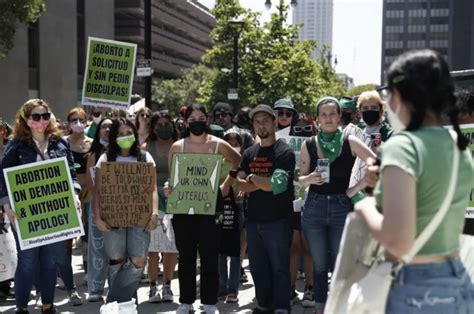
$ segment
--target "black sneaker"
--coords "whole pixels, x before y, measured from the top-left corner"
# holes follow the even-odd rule
[[[29,311],[25,308],[16,308],[15,313],[18,314],[29,314]]]
[[[243,269],[241,266],[241,270],[240,283],[244,283],[248,282],[248,278],[246,274],[245,273],[244,267]]]

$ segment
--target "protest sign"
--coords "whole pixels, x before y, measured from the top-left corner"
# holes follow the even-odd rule
[[[123,162],[103,162],[100,171],[100,177],[95,178],[100,181],[100,190],[99,203],[101,218],[112,227],[145,227],[148,222],[153,211],[153,195],[149,189],[154,187],[156,174],[152,163],[136,162],[131,163]]]
[[[173,190],[168,199],[167,208],[167,213],[172,214],[190,214],[211,215],[215,215],[216,204],[219,186],[219,179],[222,160],[222,155],[216,154],[179,153],[173,155],[170,180],[170,186]]]
[[[295,154],[295,171],[294,178],[297,179],[300,174],[300,157],[301,147],[306,139],[309,137],[303,137],[291,136],[287,130],[285,130],[290,128],[286,128],[282,130],[277,132],[276,133],[276,138],[281,139],[287,143],[293,150]],[[293,202],[294,212],[300,212],[304,203],[304,196],[305,188],[301,186],[301,185],[298,181],[294,181],[295,196],[295,200]]]
[[[66,157],[42,161],[4,169],[10,203],[18,218],[15,222],[18,232],[20,248],[23,250],[77,237],[84,234],[82,223],[76,205],[71,177]]]
[[[82,104],[87,105],[114,108],[126,110],[130,106],[130,101],[134,74],[137,45],[135,44],[91,37],[90,36],[88,42],[86,67],[84,75],[84,79],[82,95]]]
[[[461,125],[461,133],[468,138],[470,142],[469,147],[471,151],[472,156],[474,157],[474,124],[464,124],[466,125]],[[471,190],[470,195],[468,206],[466,209],[466,213],[465,218],[469,218],[474,219],[474,186],[471,186]]]

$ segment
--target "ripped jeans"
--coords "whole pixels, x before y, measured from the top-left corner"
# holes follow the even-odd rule
[[[392,284],[387,303],[386,313],[452,313],[463,314],[474,313],[474,286],[462,263],[458,257],[445,262],[429,264],[413,265],[404,266]]]
[[[144,267],[137,267],[131,262],[131,257],[147,259],[150,240],[150,232],[144,231],[144,227],[128,227],[126,228],[114,228],[109,232],[104,232],[104,242],[105,250],[110,262],[108,269],[108,273],[109,291],[107,297],[107,303],[116,301],[119,302],[125,302],[130,301],[138,289],[139,283]]]

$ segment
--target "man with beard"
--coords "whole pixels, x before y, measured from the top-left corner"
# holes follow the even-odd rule
[[[238,174],[238,184],[239,190],[249,193],[247,235],[249,260],[251,273],[255,284],[257,307],[253,313],[288,313],[290,309],[290,250],[292,235],[291,217],[294,194],[293,180],[295,165],[295,155],[292,149],[282,139],[276,140],[275,133],[277,127],[276,118],[273,109],[267,105],[258,105],[250,113],[250,117],[254,130],[260,139],[260,143],[253,145],[244,152]]]

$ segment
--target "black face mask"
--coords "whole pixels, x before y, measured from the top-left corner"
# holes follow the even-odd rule
[[[366,111],[363,111],[362,113],[362,117],[365,123],[369,126],[374,125],[379,119],[380,115],[380,111],[370,110]]]
[[[207,125],[206,121],[194,121],[189,123],[189,130],[193,135],[198,136],[202,135],[207,129]]]
[[[347,125],[352,122],[352,113],[350,112],[342,112],[341,115],[341,122],[343,125]]]

